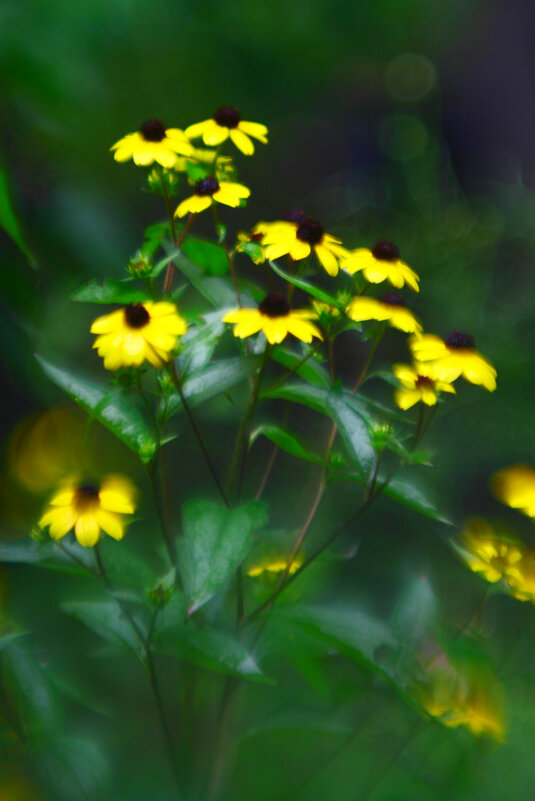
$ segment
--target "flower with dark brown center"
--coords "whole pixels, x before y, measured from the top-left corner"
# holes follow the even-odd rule
[[[400,257],[400,252],[398,247],[394,243],[387,241],[381,241],[376,244],[372,250],[372,254],[376,259],[384,261],[397,261]]]
[[[290,312],[290,307],[285,297],[279,293],[274,293],[268,295],[259,305],[259,311],[264,315],[273,318],[287,316]]]
[[[459,349],[475,348],[475,341],[473,336],[465,333],[457,332],[453,332],[445,341],[448,347],[456,350]]]
[[[317,245],[321,243],[325,231],[319,222],[310,218],[306,218],[305,221],[300,223],[296,232],[296,236],[300,241],[305,242],[311,245]]]
[[[150,119],[142,124],[139,130],[142,136],[146,141],[155,142],[160,142],[166,137],[166,131],[162,122],[158,119]]]
[[[124,308],[125,320],[129,327],[135,329],[140,329],[147,325],[150,319],[150,315],[141,303],[134,304],[130,304]]]
[[[219,191],[220,187],[219,182],[215,178],[211,177],[206,178],[198,181],[195,185],[195,194],[199,196],[212,196],[215,192]]]
[[[384,303],[395,306],[400,306],[404,307],[406,304],[404,298],[400,295],[396,293],[384,293],[380,299],[382,303]]]
[[[237,128],[241,120],[241,115],[236,107],[224,106],[220,106],[213,115],[214,120],[219,126],[231,129]]]

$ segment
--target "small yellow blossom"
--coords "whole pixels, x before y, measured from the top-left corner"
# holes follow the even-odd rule
[[[257,577],[265,573],[282,573],[287,569],[288,563],[286,560],[281,559],[264,563],[266,564],[257,565],[247,570],[247,575],[250,577]],[[291,564],[288,573],[290,575],[294,574],[302,565],[302,560],[296,557]]]
[[[223,318],[223,322],[234,323],[234,336],[242,339],[262,331],[270,344],[280,344],[289,333],[306,343],[311,343],[313,336],[322,339],[320,331],[309,319],[316,319],[316,314],[310,310],[292,310],[283,295],[277,294],[269,294],[259,305],[258,309],[237,309],[226,314]]]
[[[262,241],[264,233],[261,229],[262,224],[260,222],[251,232],[238,231],[237,238],[236,251],[247,253],[255,264],[263,264],[266,259],[264,249],[262,245]],[[254,245],[254,250],[246,246]]]
[[[196,182],[194,194],[182,201],[179,205],[175,212],[175,217],[182,217],[189,213],[199,213],[209,208],[215,201],[231,207],[239,207],[242,201],[250,196],[250,190],[242,184],[230,182],[220,182],[215,178],[210,176]]]
[[[45,512],[38,523],[42,527],[48,526],[50,535],[54,540],[58,540],[74,529],[75,537],[83,547],[92,547],[98,543],[102,530],[116,540],[123,539],[125,531],[124,515],[135,513],[135,489],[127,478],[116,475],[108,475],[98,485],[73,481],[66,483],[53,495]]]
[[[161,367],[169,360],[170,354],[176,346],[177,338],[186,332],[186,323],[178,314],[176,306],[171,303],[146,301],[142,303],[131,304],[121,309],[96,319],[91,326],[91,333],[99,335],[92,346],[104,360],[104,368],[111,370],[116,370],[122,367],[138,367],[146,360],[156,367]]]
[[[403,364],[395,364],[392,369],[394,374],[401,384],[401,388],[395,390],[394,397],[397,406],[403,410],[407,410],[420,401],[429,407],[437,404],[437,397],[440,392],[455,393],[455,390],[451,384],[431,379],[426,373],[426,366],[417,364],[411,366]]]
[[[267,259],[275,259],[288,254],[295,261],[301,260],[308,257],[313,251],[329,276],[337,276],[341,260],[349,258],[349,251],[343,247],[341,241],[326,233],[319,221],[306,216],[303,212],[291,212],[286,219],[272,223],[264,223],[265,233],[262,241]]]
[[[517,509],[530,517],[535,518],[535,470],[525,465],[517,464],[504,469],[495,474],[492,479],[492,488],[495,496],[502,502],[512,508]]]
[[[371,283],[381,283],[386,280],[398,289],[402,288],[405,284],[415,291],[419,291],[419,276],[405,262],[401,261],[398,247],[392,242],[380,241],[373,249],[359,248],[350,252],[350,258],[343,265],[344,270],[350,274],[362,271],[365,279]]]
[[[475,572],[480,573],[487,582],[494,583],[503,580],[509,584],[522,581],[521,563],[524,557],[524,550],[521,545],[507,538],[487,521],[482,518],[473,518],[468,520],[461,534],[462,553],[469,567]]]
[[[473,337],[465,333],[455,332],[444,340],[437,336],[426,334],[413,337],[408,341],[415,361],[428,363],[430,377],[436,380],[450,382],[454,381],[462,375],[467,381],[476,385],[481,385],[488,390],[493,392],[496,388],[496,369],[475,348]]]
[[[250,137],[254,138],[266,145],[268,130],[265,125],[253,122],[242,121],[240,113],[237,108],[224,106],[217,109],[212,118],[189,126],[186,130],[186,136],[192,139],[202,137],[204,144],[214,148],[230,138],[236,147],[245,155],[252,155],[254,151],[254,145]]]
[[[360,322],[372,320],[385,321],[391,326],[408,333],[418,332],[422,330],[421,324],[412,312],[405,305],[404,299],[399,295],[392,293],[386,293],[380,300],[361,296],[353,299],[346,308],[347,315],[355,322]]]
[[[135,164],[141,166],[148,166],[155,161],[163,167],[169,168],[174,166],[178,154],[186,156],[193,152],[193,147],[182,130],[176,128],[166,129],[161,121],[157,119],[151,119],[142,124],[139,131],[126,135],[111,147],[116,161],[123,162],[133,159]]]

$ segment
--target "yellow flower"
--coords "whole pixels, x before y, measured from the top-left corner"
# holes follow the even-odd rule
[[[461,535],[462,543],[462,553],[469,567],[475,572],[480,573],[485,580],[491,583],[495,583],[503,579],[508,583],[522,581],[522,574],[520,564],[525,555],[520,544],[507,539],[500,533],[487,521],[482,518],[473,518],[468,520]]]
[[[252,155],[254,151],[254,144],[249,137],[253,137],[262,143],[267,145],[267,136],[268,130],[266,126],[258,123],[242,121],[238,109],[234,107],[219,107],[212,118],[189,126],[186,130],[186,136],[193,139],[202,137],[204,144],[210,147],[218,146],[230,137],[235,146],[245,155]]]
[[[280,344],[289,333],[306,343],[311,343],[313,336],[322,339],[321,331],[308,320],[316,318],[315,313],[309,310],[291,310],[287,300],[281,294],[269,294],[259,305],[258,309],[237,309],[226,314],[223,318],[223,322],[234,323],[234,336],[242,339],[262,331],[270,344]]]
[[[189,213],[198,213],[208,208],[216,201],[231,207],[236,207],[240,206],[242,200],[250,197],[250,190],[242,184],[229,182],[221,182],[210,176],[198,181],[195,185],[195,193],[181,202],[175,212],[175,216],[182,217]]]
[[[405,332],[412,333],[421,331],[422,327],[415,315],[406,307],[404,299],[399,295],[392,293],[386,293],[380,300],[364,297],[355,297],[346,308],[346,313],[354,322],[360,322],[372,320],[383,321],[388,321],[389,325]]]
[[[351,274],[362,271],[366,280],[372,283],[380,283],[387,280],[398,289],[406,284],[415,291],[419,291],[419,276],[407,264],[400,260],[399,248],[392,242],[380,241],[373,249],[359,248],[350,252],[350,258],[343,266],[344,270]]]
[[[496,370],[475,348],[473,336],[455,331],[445,341],[437,336],[427,334],[413,337],[408,341],[414,358],[417,362],[424,362],[428,364],[430,377],[440,381],[452,382],[462,375],[467,381],[476,385],[481,385],[492,392],[496,389]]]
[[[161,367],[169,358],[170,352],[175,348],[177,337],[185,333],[187,327],[185,321],[180,317],[174,304],[167,302],[157,302],[147,301],[143,303],[131,304],[121,309],[96,319],[91,326],[91,333],[98,334],[93,346],[104,359],[104,368],[117,371],[120,367],[138,367],[146,360],[156,367]]]
[[[248,232],[240,231],[237,235],[236,251],[247,253],[255,264],[263,264],[265,261],[265,255],[262,243],[264,232],[262,229],[262,223],[258,223],[252,231]],[[255,248],[248,248],[247,246],[252,244]]]
[[[286,220],[265,224],[267,229],[262,241],[267,259],[276,259],[288,253],[295,262],[308,257],[313,250],[327,273],[332,276],[337,276],[341,261],[349,257],[349,251],[341,246],[341,241],[324,232],[322,225],[318,222],[300,212],[291,212]]]
[[[282,559],[280,559],[252,567],[247,572],[248,577],[257,577],[261,575],[265,572],[270,573],[280,573],[286,570],[288,562]],[[289,570],[289,575],[291,575],[299,569],[302,563],[302,559],[296,558],[292,563]]]
[[[142,124],[139,131],[127,135],[114,144],[109,150],[115,150],[114,157],[116,161],[123,162],[133,159],[136,165],[147,166],[155,161],[165,168],[173,167],[177,159],[177,154],[184,155],[189,155],[193,152],[193,148],[183,131],[176,128],[166,129],[161,121],[157,119],[151,119]]]
[[[410,408],[416,403],[421,402],[428,406],[434,406],[437,402],[437,396],[439,392],[455,393],[455,389],[449,383],[432,380],[426,373],[425,365],[421,366],[417,364],[413,367],[403,364],[397,364],[393,366],[393,373],[403,386],[394,392],[395,401],[399,408],[406,410]]]
[[[495,496],[502,502],[509,506],[522,512],[530,517],[535,517],[535,470],[525,465],[517,464],[504,469],[495,474],[492,479],[492,488]]]
[[[124,514],[132,514],[135,510],[135,490],[132,484],[124,477],[116,475],[108,475],[101,481],[99,486],[73,481],[64,485],[53,495],[45,512],[38,523],[42,527],[49,526],[50,537],[55,540],[60,539],[73,529],[77,540],[83,547],[91,547],[97,544],[100,538],[101,530],[116,540],[122,539],[125,533]]]

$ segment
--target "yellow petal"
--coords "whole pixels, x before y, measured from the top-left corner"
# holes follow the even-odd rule
[[[124,525],[119,515],[101,509],[96,512],[96,517],[98,524],[102,530],[104,530],[108,535],[117,540],[121,540],[124,536]]]
[[[92,547],[97,544],[100,534],[100,528],[97,522],[95,514],[91,513],[79,516],[75,524],[75,536],[81,546],[85,547]]]
[[[394,397],[397,406],[403,410],[407,410],[421,400],[419,390],[413,389],[406,389],[404,388],[395,390]]]
[[[255,138],[264,144],[267,144],[267,139],[268,129],[265,125],[258,123],[245,121],[241,121],[238,125],[238,130],[242,131],[246,134]]]
[[[114,474],[105,477],[101,482],[99,493],[99,497],[100,507],[106,511],[118,513],[130,514],[135,511],[135,506],[136,490],[134,486],[126,477]]]
[[[190,139],[199,137],[203,135],[206,130],[210,130],[215,122],[211,119],[210,119],[191,125],[185,129],[184,133],[186,137]]]
[[[328,274],[333,277],[337,275],[339,268],[337,258],[325,246],[320,244],[314,247],[315,252],[322,265]]]
[[[411,337],[408,342],[414,357],[418,361],[429,361],[447,357],[451,354],[444,341],[438,336],[426,334],[416,337]]]
[[[403,385],[406,389],[414,389],[418,376],[417,371],[408,365],[402,364],[395,364],[392,368],[393,372],[396,377]]]
[[[230,130],[230,137],[233,142],[238,149],[245,155],[252,155],[254,152],[254,146],[250,138],[243,131],[238,128]]]
[[[175,212],[175,216],[182,217],[189,213],[199,213],[208,208],[212,205],[212,196],[204,196],[192,195],[180,203]]]
[[[225,127],[219,126],[215,121],[211,120],[211,124],[206,126],[203,135],[203,142],[209,146],[217,146],[226,140],[229,136],[230,130]]]

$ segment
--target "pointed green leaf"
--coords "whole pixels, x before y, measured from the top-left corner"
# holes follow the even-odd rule
[[[303,356],[280,345],[271,350],[271,358],[290,370],[295,370],[296,374],[315,386],[326,388],[330,387],[331,383],[329,375],[326,369],[312,356],[302,364]],[[298,364],[300,364],[299,368],[295,369]]]
[[[262,424],[255,429],[252,433],[250,439],[252,445],[258,436],[262,435],[269,439],[276,445],[283,450],[300,459],[317,464],[324,464],[323,459],[304,448],[293,435],[276,425]]]
[[[316,386],[293,383],[289,384],[286,383],[273,390],[269,390],[261,393],[261,398],[277,398],[296,402],[323,414],[329,415],[326,402],[327,396],[327,390]]]
[[[90,281],[82,285],[71,294],[71,299],[75,301],[103,304],[109,304],[118,303],[125,304],[142,302],[151,299],[147,290],[137,289],[132,288],[129,284],[116,279],[105,279],[101,285],[97,279],[91,279]]]
[[[181,375],[189,376],[202,370],[210,361],[225,327],[221,319],[222,316],[220,310],[203,315],[203,323],[198,326],[190,326],[181,339],[182,352],[178,358],[179,370]]]
[[[340,393],[333,391],[327,396],[326,405],[346,445],[352,459],[364,476],[368,476],[372,469],[376,458],[374,449],[372,445],[368,424],[362,415],[354,409]]]
[[[235,357],[207,365],[203,371],[187,378],[183,385],[183,392],[191,408],[195,406],[225,392],[248,377],[253,367],[258,363],[258,359],[242,359]],[[182,410],[182,405],[178,395],[172,395],[168,404],[168,414],[172,415]]]
[[[120,391],[111,392],[107,389],[90,381],[77,377],[67,370],[59,368],[41,357],[36,356],[38,362],[49,379],[65,392],[130,448],[145,462],[150,461],[157,449],[157,444],[150,427],[141,413],[133,404],[133,398],[124,396]]]
[[[137,652],[140,648],[140,640],[133,627],[115,599],[110,598],[100,601],[74,601],[61,604],[61,609],[67,614],[76,618],[82,622],[97,635],[107,641],[122,648],[128,647]],[[136,618],[136,622],[142,633],[146,635],[140,620]]]
[[[343,308],[337,299],[324,291],[314,286],[307,281],[296,276],[293,276],[281,269],[275,262],[269,261],[268,263],[273,271],[282,278],[297,287],[319,300],[335,307],[339,309]]]
[[[404,480],[394,479],[385,490],[385,494],[397,501],[424,515],[447,525],[454,525],[453,521],[446,517],[438,510],[433,502],[428,498],[423,490],[411,483]]]
[[[211,276],[207,275],[183,253],[179,252],[175,260],[175,264],[200,294],[215,308],[220,309],[226,307],[233,307],[237,305],[234,290],[223,278],[216,276]]]
[[[0,225],[25,255],[32,266],[35,266],[35,259],[27,245],[24,238],[21,227],[13,209],[8,183],[7,174],[0,163]]]
[[[198,239],[188,236],[182,245],[182,250],[190,260],[208,274],[217,276],[224,275],[229,271],[229,264],[225,252],[223,248],[209,241]]]

